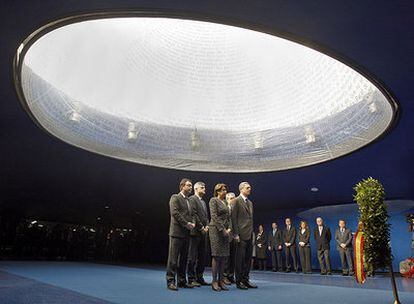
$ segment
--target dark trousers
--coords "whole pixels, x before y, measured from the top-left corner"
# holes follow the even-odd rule
[[[348,269],[350,274],[354,273],[353,272],[353,252],[352,248],[348,248],[342,249],[344,248],[338,248],[339,253],[341,261],[343,274],[344,273],[348,273]]]
[[[283,270],[282,259],[282,250],[278,250],[275,248],[274,247],[271,251],[272,264],[272,268],[273,270],[277,270],[281,271]]]
[[[236,249],[236,241],[234,240],[232,240],[229,245],[230,245],[230,253],[228,257],[227,257],[224,275],[224,277],[230,280],[234,279],[235,269]]]
[[[331,272],[330,255],[330,250],[328,249],[324,249],[326,250],[318,250],[317,253],[318,260],[320,265],[321,273]],[[325,266],[326,263],[326,268]]]
[[[286,269],[288,271],[292,270],[291,269],[290,257],[292,258],[294,270],[297,271],[298,269],[297,259],[296,250],[296,245],[292,245],[288,247],[286,245],[285,247],[285,251]]]
[[[311,250],[310,246],[303,246],[305,247],[299,246],[299,253],[302,272],[311,272]]]
[[[207,239],[205,234],[197,236],[190,236],[189,244],[188,263],[187,274],[188,272],[188,282],[198,281],[202,280],[205,267],[206,253],[206,249]]]
[[[235,268],[236,282],[245,282],[249,281],[249,276],[251,265],[252,252],[253,248],[252,241],[251,239],[247,240],[240,240],[236,246],[236,266]]]
[[[178,284],[182,284],[186,283],[186,270],[187,262],[188,246],[189,242],[188,238],[179,238],[169,236],[169,249],[167,265],[167,271],[166,275],[167,283],[176,283],[176,275],[177,277]]]

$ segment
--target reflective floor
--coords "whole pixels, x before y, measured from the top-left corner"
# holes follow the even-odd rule
[[[373,278],[369,278],[365,284],[360,286],[350,277],[343,277],[339,274],[331,276],[322,276],[317,273],[310,275],[278,273],[258,271],[252,271],[251,278],[260,288],[245,291],[239,290],[233,285],[228,292],[213,292],[210,287],[205,287],[190,289],[181,289],[177,292],[167,291],[165,281],[165,267],[143,266],[121,266],[87,263],[61,262],[22,262],[0,261],[0,303],[15,304],[27,303],[34,304],[40,303],[79,304],[100,303],[104,304],[113,303],[125,304],[148,303],[194,303],[198,304],[218,302],[222,304],[267,303],[288,303],[303,304],[307,303],[330,304],[392,303],[393,298],[391,289],[390,278],[384,275],[378,275]],[[414,303],[414,280],[397,277],[397,281],[401,303]],[[211,277],[208,270],[205,277],[208,281]]]

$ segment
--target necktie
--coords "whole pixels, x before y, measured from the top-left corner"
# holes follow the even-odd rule
[[[248,200],[246,197],[245,202],[246,206],[248,211],[249,211],[250,214],[251,212],[248,202]]]
[[[201,203],[204,211],[205,213],[206,214],[207,214],[206,205],[204,201],[202,200],[200,200]]]
[[[343,236],[344,233],[344,229],[342,227],[341,229],[341,233]]]
[[[188,211],[191,216],[192,211],[191,213],[191,208],[188,198],[185,198],[188,210]]]

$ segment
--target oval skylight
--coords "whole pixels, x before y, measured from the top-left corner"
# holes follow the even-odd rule
[[[54,24],[31,35],[18,50],[15,63],[17,89],[25,107],[38,124],[49,133],[68,143],[93,152],[137,163],[169,168],[202,171],[235,172],[252,172],[273,171],[300,167],[331,160],[363,147],[384,133],[392,123],[396,109],[391,99],[373,83],[357,71],[335,59],[308,47],[274,35],[241,27],[204,21],[157,16],[134,16],[88,18]]]

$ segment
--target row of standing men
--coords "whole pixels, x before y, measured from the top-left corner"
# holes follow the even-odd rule
[[[294,271],[299,272],[299,265],[297,255],[297,246],[299,249],[299,254],[301,269],[304,274],[311,274],[311,244],[310,240],[312,232],[306,221],[301,221],[298,230],[293,226],[290,218],[285,218],[285,228],[281,231],[276,223],[272,223],[272,230],[266,235],[263,226],[259,224],[259,228],[255,238],[256,259],[259,265],[259,269],[265,269],[267,257],[266,248],[270,251],[272,259],[272,271],[283,271],[282,256],[283,248],[285,256],[285,272],[290,272],[293,266]],[[334,237],[337,249],[341,260],[342,268],[342,276],[354,275],[353,266],[353,248],[352,244],[353,236],[352,231],[346,227],[346,221],[340,218]],[[330,244],[332,237],[330,228],[325,225],[322,218],[318,217],[316,220],[316,226],[313,230],[313,236],[315,241],[318,261],[321,271],[321,275],[332,275],[330,256]]]
[[[253,245],[253,203],[248,199],[252,188],[248,182],[242,182],[239,186],[240,195],[236,198],[234,194],[228,193],[228,187],[221,182],[214,187],[214,196],[209,200],[210,222],[208,218],[207,205],[203,199],[206,191],[204,182],[198,182],[194,184],[194,195],[190,196],[193,186],[191,180],[185,178],[180,181],[180,193],[172,195],[169,204],[170,213],[169,248],[166,277],[168,289],[176,291],[180,288],[191,288],[209,285],[204,279],[204,274],[207,246],[210,245],[212,260],[212,281],[211,286],[214,291],[228,291],[227,285],[233,283],[225,276],[225,272],[230,272],[234,266],[235,281],[237,288],[243,290],[258,287],[249,279]],[[231,242],[235,244],[232,253],[230,249]]]

